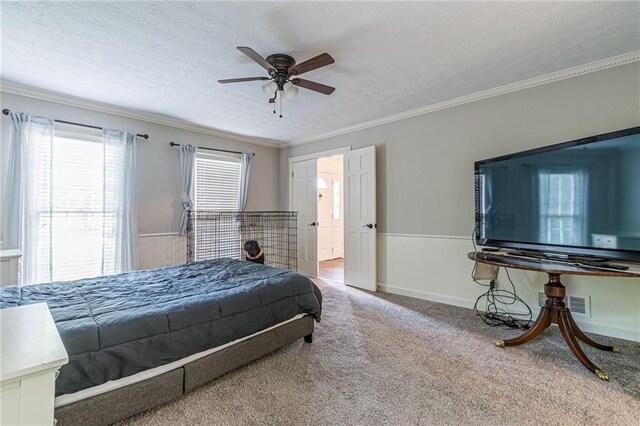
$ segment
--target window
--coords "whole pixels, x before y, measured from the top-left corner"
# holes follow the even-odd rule
[[[42,140],[33,152],[32,183],[35,187],[32,193],[29,226],[33,227],[29,233],[34,236],[32,256],[36,259],[29,274],[32,278],[28,284],[68,280],[116,273],[120,272],[116,258],[119,249],[118,238],[121,210],[120,202],[122,185],[122,147],[103,143],[101,134],[80,134],[63,132],[56,129],[52,143]]]
[[[237,210],[238,206],[240,174],[241,170],[241,164],[238,159],[198,153],[196,159],[195,205],[197,210]]]
[[[320,189],[327,189],[328,187],[326,182],[325,179],[319,176],[317,178],[317,188]]]
[[[539,177],[540,181],[541,231],[541,241],[553,244],[572,245],[580,245],[583,241],[583,232],[585,215],[583,192],[578,189],[584,178],[582,172],[542,172]]]
[[[214,155],[197,153],[195,165],[195,210],[217,210],[236,211],[238,206],[241,164],[238,159]],[[228,224],[209,221],[207,225],[195,223],[194,226],[196,234],[195,260],[227,257],[240,259],[242,254],[241,237],[239,229],[228,230]],[[223,245],[218,239],[219,235],[225,235]]]
[[[340,186],[340,181],[334,180],[333,183],[333,220],[340,220],[341,203]]]

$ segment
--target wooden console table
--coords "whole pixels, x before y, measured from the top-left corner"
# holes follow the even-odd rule
[[[467,255],[471,260],[482,263],[508,268],[544,272],[548,274],[549,280],[544,289],[547,298],[545,304],[533,325],[522,335],[513,339],[496,341],[497,347],[515,346],[526,343],[536,337],[551,324],[557,324],[564,339],[574,354],[584,366],[603,380],[609,380],[608,375],[601,369],[591,362],[582,350],[578,343],[578,339],[591,346],[601,350],[619,353],[619,348],[600,344],[595,342],[580,330],[564,301],[566,290],[559,279],[562,274],[628,278],[640,278],[640,270],[630,270],[622,271],[576,265],[571,263],[485,252],[472,252]]]

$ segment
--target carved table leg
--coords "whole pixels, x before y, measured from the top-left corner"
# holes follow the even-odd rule
[[[496,347],[516,346],[528,342],[537,336],[551,324],[558,324],[563,337],[567,344],[578,359],[585,367],[597,375],[600,379],[609,381],[607,374],[590,361],[580,347],[577,338],[596,348],[607,351],[619,352],[619,348],[599,344],[593,341],[581,331],[573,319],[569,310],[564,303],[564,299],[566,295],[566,289],[561,283],[559,274],[549,273],[549,281],[544,287],[547,298],[546,302],[533,326],[522,335],[513,339],[496,341]]]
[[[573,333],[570,323],[568,311],[566,310],[559,312],[560,316],[558,324],[563,337],[567,344],[578,359],[585,367],[597,375],[601,379],[607,381],[609,380],[608,375],[589,360],[582,350],[577,341],[576,337]]]
[[[496,341],[496,346],[500,347],[511,346],[515,346],[526,343],[539,335],[543,331],[551,324],[550,317],[550,311],[546,306],[541,309],[540,313],[533,326],[524,333],[518,337],[513,339],[505,340],[500,340]]]
[[[567,316],[569,325],[573,333],[576,337],[592,347],[605,351],[608,351],[616,353],[620,353],[619,347],[615,346],[602,345],[592,340],[592,339],[585,335],[583,331],[579,328],[569,310],[567,310]]]

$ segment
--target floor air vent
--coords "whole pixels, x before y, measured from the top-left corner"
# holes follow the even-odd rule
[[[568,306],[572,314],[580,316],[590,317],[590,298],[587,296],[572,295],[568,297]]]
[[[572,295],[567,295],[565,300],[573,316],[590,317],[590,296]],[[546,299],[546,295],[542,292],[538,292],[538,306],[542,308],[545,304]]]

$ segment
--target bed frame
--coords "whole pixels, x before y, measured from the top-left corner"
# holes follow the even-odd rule
[[[59,426],[87,425],[107,425],[143,412],[178,398],[190,391],[284,346],[300,338],[304,338],[305,342],[311,343],[314,329],[314,319],[308,315],[262,333],[201,358],[188,363],[183,366],[151,378],[56,408],[55,417]]]

